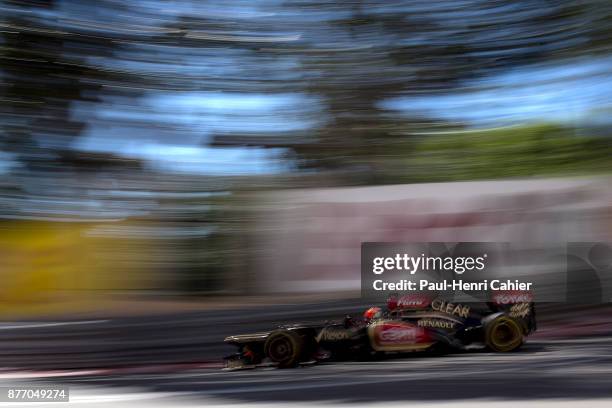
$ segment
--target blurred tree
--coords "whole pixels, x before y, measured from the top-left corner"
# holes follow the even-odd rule
[[[5,78],[3,89],[4,145],[31,163],[52,157],[54,150],[68,147],[84,125],[70,116],[71,103],[78,100],[94,100],[102,94],[138,96],[143,89],[214,90],[261,93],[300,92],[320,97],[325,110],[320,128],[313,129],[307,139],[287,133],[285,142],[273,141],[274,146],[284,145],[296,151],[299,167],[321,169],[363,169],[362,176],[384,173],[388,145],[411,143],[405,139],[411,128],[442,126],[427,118],[393,116],[379,105],[389,96],[445,91],[461,85],[461,81],[524,64],[610,50],[610,6],[600,1],[524,0],[512,3],[486,0],[399,1],[393,2],[366,0],[332,2],[308,0],[288,3],[264,1],[257,4],[179,1],[159,16],[158,28],[153,27],[155,2],[120,3],[108,0],[89,4],[67,1],[42,0],[36,1],[4,1],[6,13],[2,49]],[[174,65],[192,56],[225,64],[216,72],[185,72],[179,76]],[[260,136],[251,138],[249,145],[269,146],[270,138],[264,131]],[[159,67],[154,74],[139,72],[138,65]],[[378,178],[367,176],[361,182],[377,182]],[[120,70],[115,63],[123,59],[127,63]],[[36,149],[42,141],[46,149]],[[121,20],[121,14],[134,19]],[[125,25],[133,20],[134,28]]]
[[[70,39],[67,33],[48,27],[42,19],[33,15],[32,10],[45,11],[53,8],[57,2],[53,0],[40,0],[38,1],[17,2],[11,1],[5,2],[5,7],[15,7],[14,11],[2,21],[7,28],[3,33],[2,54],[3,61],[2,68],[5,78],[3,82],[2,93],[4,100],[2,107],[3,144],[5,149],[16,153],[22,162],[31,166],[44,163],[54,162],[57,158],[53,153],[53,148],[67,149],[72,139],[80,133],[83,124],[70,119],[70,105],[73,101],[81,98],[87,86],[81,80],[89,69],[77,60],[68,58],[65,54],[66,46]],[[45,148],[40,149],[41,142],[46,144]]]
[[[594,138],[577,139],[564,128],[524,129],[500,132],[451,133],[440,137],[420,137],[418,133],[465,126],[461,123],[445,123],[423,115],[404,116],[387,111],[381,104],[389,97],[444,93],[461,88],[467,79],[484,78],[527,64],[554,61],[611,51],[611,5],[599,0],[522,0],[511,2],[496,0],[404,0],[302,1],[181,0],[89,1],[67,0],[7,1],[0,3],[3,28],[0,44],[3,103],[0,107],[0,149],[16,152],[30,180],[54,180],[43,189],[38,183],[28,193],[42,195],[55,206],[64,206],[67,198],[88,202],[93,177],[79,183],[56,170],[73,167],[72,177],[81,171],[99,172],[113,207],[119,200],[113,194],[123,189],[156,202],[148,216],[168,225],[169,232],[185,227],[171,224],[178,219],[190,224],[210,224],[218,229],[167,249],[186,262],[172,267],[193,277],[184,286],[204,288],[218,285],[231,254],[244,252],[237,243],[245,228],[248,206],[232,196],[216,202],[201,196],[188,203],[182,197],[165,204],[152,191],[164,194],[230,190],[277,186],[295,186],[304,174],[319,173],[326,184],[330,170],[339,170],[338,184],[368,184],[510,176],[607,169],[608,144]],[[180,173],[147,172],[139,165],[108,172],[114,160],[58,160],[87,126],[98,125],[97,143],[112,151],[111,140],[131,140],[137,149],[149,140],[190,151],[194,143],[265,148],[283,147],[299,172],[283,184],[263,178],[221,176],[197,177]],[[198,103],[206,92],[236,96],[299,95],[302,105],[276,107],[278,117],[312,125],[298,130],[276,131],[277,122],[263,123],[215,101],[210,118],[214,130],[194,126],[192,118],[201,112],[189,104],[177,115],[162,102],[172,96],[194,93]],[[247,123],[249,119],[256,123],[242,134],[224,129],[223,124]],[[121,204],[140,211],[144,200],[126,200]],[[75,117],[77,106],[86,105],[84,117]],[[198,277],[198,272],[209,268],[211,275]],[[205,257],[198,253],[204,244],[208,249]],[[235,270],[245,264],[236,256]],[[72,183],[72,191],[57,188]],[[214,132],[213,138],[196,133]],[[153,109],[154,99],[163,101]]]
[[[491,179],[513,177],[527,177],[537,175],[580,175],[595,172],[608,172],[612,170],[612,165],[609,159],[612,154],[612,138],[597,136],[576,136],[570,128],[552,124],[540,124],[490,130],[475,130],[468,132],[447,132],[443,134],[431,134],[418,137],[409,150],[405,151],[402,158],[396,167],[398,178],[405,182]]]
[[[391,96],[441,92],[461,87],[464,80],[483,77],[521,65],[583,55],[606,43],[609,29],[602,14],[593,11],[599,7],[598,1],[524,0],[510,4],[500,1],[469,0],[461,1],[406,1],[392,2],[357,0],[348,2],[303,1],[292,3],[260,2],[255,9],[261,13],[260,17],[243,19],[223,14],[219,16],[183,16],[179,25],[171,26],[184,34],[172,37],[172,44],[219,51],[240,50],[236,62],[250,68],[228,82],[221,78],[203,78],[200,88],[261,92],[303,92],[320,97],[325,109],[322,125],[312,131],[307,142],[288,133],[284,142],[274,139],[271,144],[269,135],[253,136],[247,144],[265,146],[287,146],[297,153],[298,165],[302,168],[352,170],[347,173],[362,183],[389,182],[388,161],[395,154],[404,154],[411,142],[410,131],[448,126],[426,117],[405,117],[393,115],[381,107],[381,102]],[[234,145],[246,144],[244,138],[234,138]],[[230,3],[240,10],[238,3]]]

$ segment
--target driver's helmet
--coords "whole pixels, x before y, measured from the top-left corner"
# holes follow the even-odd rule
[[[370,321],[374,319],[378,319],[378,318],[382,317],[382,309],[378,307],[371,307],[365,311],[363,316],[365,321]]]

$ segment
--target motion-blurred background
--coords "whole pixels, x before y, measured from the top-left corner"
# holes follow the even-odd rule
[[[53,0],[0,1],[0,371],[6,380],[8,368],[91,369],[71,374],[78,381],[95,374],[112,384],[159,384],[157,390],[190,390],[249,399],[262,383],[238,388],[249,376],[220,386],[215,373],[201,374],[203,380],[169,379],[171,367],[152,369],[166,373],[161,377],[112,380],[110,372],[92,369],[147,364],[215,362],[227,351],[222,345],[223,336],[267,328],[286,319],[321,318],[359,310],[359,248],[362,241],[510,241],[530,251],[557,251],[569,241],[612,241],[612,2],[601,0],[388,0],[384,1],[180,0]],[[506,397],[579,398],[609,397],[609,342],[593,338],[612,333],[609,309],[555,306],[541,311],[541,340],[521,357],[474,357],[431,364],[427,361],[396,363],[392,390],[379,382],[386,365],[312,369],[311,374],[267,374],[268,393],[258,394],[258,399],[366,397],[371,379],[379,379],[374,399]],[[397,388],[411,376],[443,378],[448,392],[437,393],[441,383]],[[600,263],[585,263],[579,268],[609,270],[610,248]],[[575,339],[576,343],[550,343],[551,338]],[[295,393],[305,384],[318,393]],[[289,388],[278,390],[278,381],[289,383]],[[509,392],[508,382],[523,381]]]
[[[359,289],[359,244],[364,241],[513,241],[535,250],[563,246],[568,241],[612,241],[612,194],[609,175],[612,168],[612,3],[597,0],[323,1],[109,1],[1,1],[0,6],[0,312],[6,319],[140,313],[184,308],[237,307],[249,302],[291,302],[356,296]]]
[[[106,298],[261,294],[269,292],[304,293],[358,289],[360,241],[530,240],[534,243],[610,240],[612,203],[607,175],[611,169],[612,55],[612,3],[597,0],[345,1],[92,1],[1,1],[0,240],[1,312],[11,315],[95,308]]]

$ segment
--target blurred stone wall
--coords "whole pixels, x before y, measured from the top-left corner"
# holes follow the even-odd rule
[[[260,215],[255,229],[252,290],[260,292],[287,292],[294,293],[317,292],[360,291],[360,243],[371,241],[394,242],[512,242],[531,250],[557,250],[564,247],[567,241],[612,241],[612,190],[609,178],[568,178],[518,180],[416,184],[347,188],[307,189],[268,193],[260,196],[258,211]]]

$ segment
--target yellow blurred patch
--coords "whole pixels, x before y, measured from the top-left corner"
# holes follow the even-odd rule
[[[142,279],[148,279],[145,271],[138,273],[124,268],[125,264],[138,265],[138,258],[146,257],[144,249],[151,246],[140,243],[134,246],[134,239],[121,239],[93,236],[89,232],[97,226],[92,223],[27,221],[1,221],[0,229],[0,314],[35,314],[66,311],[77,312],[83,308],[89,308],[101,292],[111,290],[121,290],[146,286]],[[120,252],[122,262],[118,262],[111,254]]]

